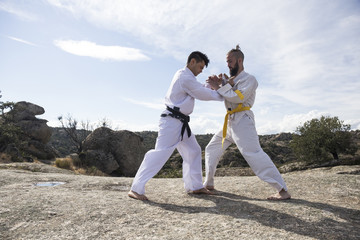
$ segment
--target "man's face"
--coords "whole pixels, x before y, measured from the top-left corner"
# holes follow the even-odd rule
[[[189,68],[193,73],[196,76],[200,74],[203,70],[204,66],[205,68],[205,63],[204,61],[196,62],[195,58],[194,60],[193,58],[190,63]]]
[[[227,62],[229,70],[230,76],[233,77],[231,76],[236,76],[239,70],[239,64],[236,58],[231,54],[227,55]]]

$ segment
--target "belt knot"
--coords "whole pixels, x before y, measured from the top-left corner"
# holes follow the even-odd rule
[[[186,129],[188,137],[192,136],[191,135],[191,130],[189,125],[188,122],[190,122],[190,116],[188,116],[180,112],[180,109],[177,107],[171,108],[168,106],[167,105],[167,110],[171,113],[169,114],[162,114],[161,117],[169,116],[175,118],[179,120],[183,123],[181,131],[181,140],[183,140],[183,137],[185,130]]]

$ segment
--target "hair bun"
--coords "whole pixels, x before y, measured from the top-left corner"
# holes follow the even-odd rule
[[[235,49],[237,50],[241,50],[239,46],[239,44],[237,44]]]

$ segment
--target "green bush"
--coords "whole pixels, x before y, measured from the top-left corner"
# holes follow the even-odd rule
[[[14,103],[12,102],[5,102],[5,103],[0,101],[0,152],[4,151],[7,147],[7,146],[11,144],[16,147],[18,147],[20,143],[20,138],[22,133],[21,129],[14,124],[13,116],[11,112],[11,111],[14,107]]]
[[[298,158],[307,162],[313,162],[311,161],[322,162],[328,161],[332,158],[339,162],[339,154],[344,153],[354,155],[357,149],[352,140],[352,136],[350,132],[350,125],[345,124],[336,117],[327,117],[323,116],[319,119],[313,119],[304,123],[304,125],[298,127],[291,143],[291,147]]]

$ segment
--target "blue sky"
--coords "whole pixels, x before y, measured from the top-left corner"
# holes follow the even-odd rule
[[[210,59],[209,67],[197,77],[200,82],[204,82],[210,74],[228,73],[225,59],[227,51],[239,44],[245,55],[245,70],[256,77],[259,83],[254,109],[258,134],[273,134],[281,132],[292,132],[305,121],[325,115],[338,117],[354,129],[360,129],[360,2],[356,0],[294,0],[290,1],[274,0],[234,1],[226,0],[212,1],[134,0],[130,1],[114,0],[0,0],[0,88],[3,101],[28,101],[44,107],[46,113],[37,117],[48,120],[49,126],[60,126],[57,117],[70,115],[80,121],[89,121],[95,126],[105,117],[114,129],[136,131],[150,130],[157,131],[159,116],[164,108],[163,100],[174,73],[185,65],[188,54],[196,50],[206,53]],[[190,124],[195,134],[214,133],[222,127],[225,111],[223,103],[196,101]]]

